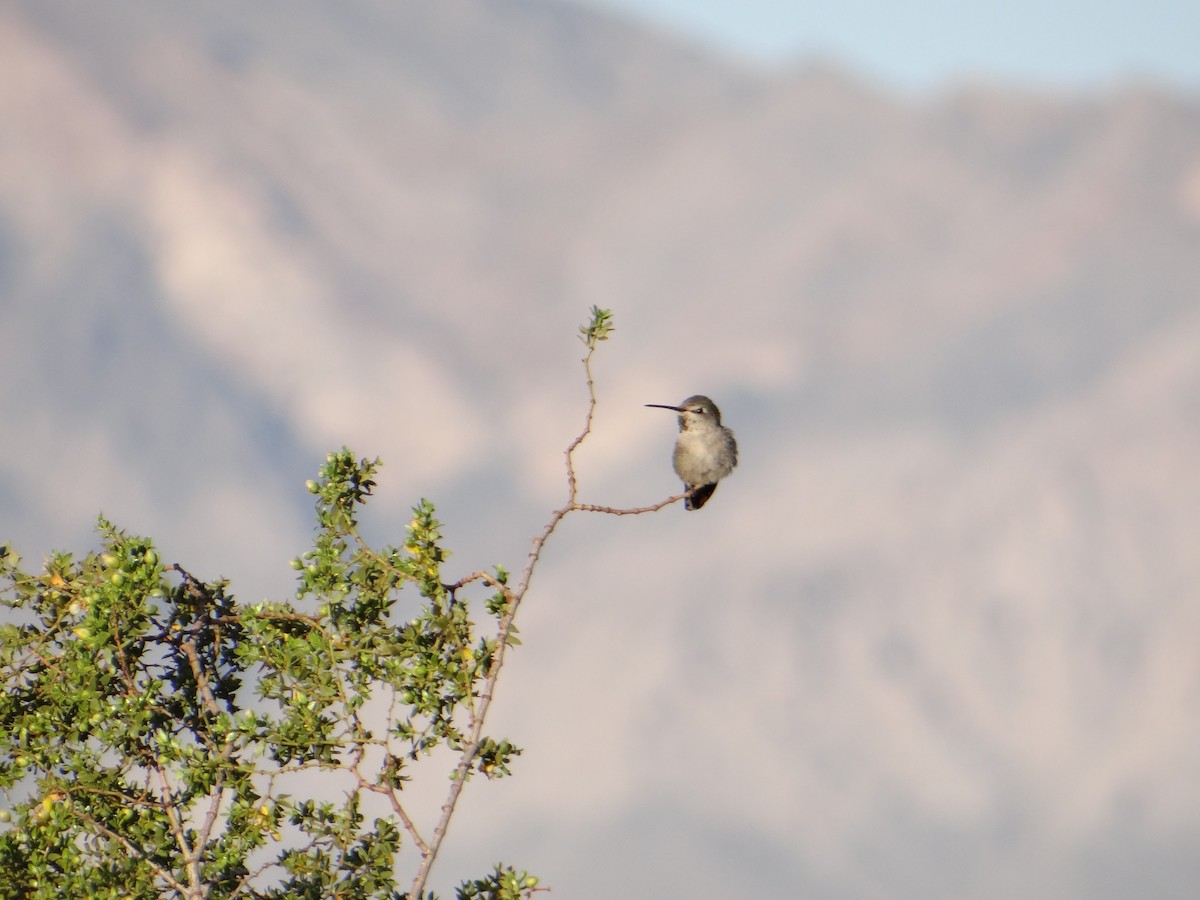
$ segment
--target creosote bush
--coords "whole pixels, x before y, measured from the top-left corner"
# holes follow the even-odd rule
[[[358,532],[358,516],[375,489],[380,462],[332,452],[308,488],[315,495],[317,530],[312,548],[294,561],[299,589],[291,601],[242,604],[224,581],[207,581],[161,558],[150,539],[127,534],[100,518],[101,550],[81,557],[56,553],[35,573],[26,572],[13,548],[0,545],[0,678],[0,898],[422,898],[462,790],[474,775],[508,777],[522,748],[485,728],[507,650],[518,643],[515,620],[545,543],[562,519],[577,510],[622,515],[656,511],[684,495],[648,507],[621,509],[579,503],[572,454],[590,432],[596,401],[590,366],[593,352],[613,331],[611,312],[595,308],[581,331],[589,401],[584,428],[566,450],[567,499],[535,538],[519,578],[499,566],[448,579],[440,525],[431,502],[419,502],[400,546],[372,547]],[[546,889],[529,873],[498,864],[490,874],[460,883],[457,897],[520,900]],[[445,767],[430,764],[436,750],[453,760],[445,801],[430,822],[409,808],[407,787],[414,778],[445,777]],[[383,813],[368,820],[364,805]]]

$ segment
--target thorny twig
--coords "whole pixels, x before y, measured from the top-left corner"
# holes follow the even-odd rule
[[[621,516],[654,512],[685,498],[687,493],[679,494],[653,505],[631,508],[620,508],[579,503],[577,499],[577,480],[573,455],[591,432],[597,401],[590,363],[598,340],[604,340],[611,327],[604,313],[594,308],[592,328],[581,328],[588,351],[582,360],[586,375],[589,401],[583,428],[565,449],[568,494],[566,504],[553,512],[542,532],[534,538],[517,586],[511,588],[485,572],[476,572],[447,587],[451,593],[472,581],[483,581],[503,594],[506,602],[505,612],[499,623],[494,655],[477,707],[472,715],[462,753],[451,777],[451,785],[427,848],[422,848],[422,861],[408,895],[413,900],[421,900],[426,882],[436,859],[461,793],[480,749],[486,717],[494,697],[496,684],[514,628],[516,613],[526,593],[545,544],[563,519],[572,512],[594,512]]]

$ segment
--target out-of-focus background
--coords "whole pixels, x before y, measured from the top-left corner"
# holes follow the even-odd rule
[[[88,550],[99,511],[207,579],[225,574],[246,601],[293,591],[289,562],[311,539],[311,500],[302,483],[341,444],[387,463],[365,527],[378,542],[399,542],[412,503],[434,499],[461,572],[500,562],[515,568],[565,490],[561,452],[582,423],[586,397],[575,330],[593,303],[616,310],[617,332],[595,361],[600,403],[593,439],[580,456],[581,500],[616,505],[648,504],[679,490],[669,464],[674,418],[641,405],[709,393],[738,435],[743,463],[701,513],[569,518],[544,555],[498,704],[496,730],[527,748],[509,781],[471,785],[434,884],[442,892],[501,858],[537,872],[563,898],[1194,898],[1200,888],[1200,47],[1200,7],[1193,3],[837,4],[838,11],[763,2],[658,3],[515,0],[81,4],[58,0],[8,0],[0,17],[0,536],[32,559],[55,549]]]

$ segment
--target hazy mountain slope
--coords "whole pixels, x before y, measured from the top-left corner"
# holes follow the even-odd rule
[[[866,417],[928,415],[959,428],[986,419],[1011,405],[1037,403],[1049,392],[1077,388],[1150,333],[1193,309],[1200,259],[1192,252],[1199,224],[1196,157],[1200,125],[1195,106],[1149,92],[1131,92],[1103,103],[962,93],[918,109],[819,79],[783,86],[743,116],[718,118],[680,136],[677,151],[656,155],[602,211],[594,272],[583,271],[579,281],[604,285],[597,292],[656,307],[655,324],[666,330],[676,318],[772,337],[759,354],[800,352],[809,371],[853,396],[807,396],[801,413]],[[604,262],[615,255],[625,261],[617,284]],[[668,293],[680,297],[673,303],[654,303]]]
[[[543,563],[497,723],[528,749],[515,778],[473,796],[444,878],[510,857],[572,897],[611,897],[615,870],[624,896],[1014,897],[1189,897],[1198,878],[1200,666],[1195,653],[1200,555],[1200,102],[1141,86],[1085,97],[964,88],[908,100],[831,69],[755,74],[561,1],[88,5],[30,0],[0,13],[0,412],[7,438],[0,460],[0,536],[33,556],[59,545],[81,550],[96,511],[163,541],[166,553],[253,596],[290,589],[286,560],[308,540],[306,479],[327,450],[345,444],[388,461],[369,526],[391,539],[421,495],[437,500],[462,566],[517,561],[562,489],[561,450],[579,425],[585,395],[573,332],[591,302],[617,309],[618,332],[596,363],[601,407],[579,471],[587,501],[645,503],[678,488],[668,465],[674,422],[640,404],[711,393],[738,434],[742,464],[702,513],[571,521]]]
[[[4,140],[5,295],[19,314],[67,322],[44,394],[57,420],[77,417],[83,395],[104,398],[88,408],[112,427],[126,396],[122,339],[171,360],[140,359],[155,374],[132,407],[138,415],[96,439],[93,457],[71,442],[57,468],[152,465],[177,492],[123,507],[93,493],[80,494],[74,517],[102,507],[143,521],[153,505],[187,506],[194,497],[178,493],[213,456],[202,437],[158,452],[137,443],[129,455],[106,445],[123,432],[209,435],[238,461],[220,467],[235,495],[243,478],[292,493],[326,449],[349,441],[388,450],[373,388],[417,394],[458,419],[439,452],[418,454],[419,436],[402,448],[420,481],[466,463],[477,435],[464,395],[489,383],[497,335],[518,355],[547,339],[536,318],[492,313],[493,329],[470,329],[481,313],[561,282],[554,248],[575,212],[609,175],[606,160],[627,144],[651,142],[674,122],[748,89],[745,79],[694,54],[601,19],[538,4],[466,5],[440,16],[425,4],[347,3],[332,20],[321,4],[261,6],[247,14],[215,13],[203,4],[104,9],[32,2],[5,13],[6,116],[23,124]],[[215,380],[228,383],[220,426],[195,417]],[[7,333],[23,353],[45,357],[32,323]],[[31,414],[31,399],[10,394],[12,422]],[[262,429],[284,440],[238,445]],[[36,481],[27,468],[8,477],[12,484]],[[96,318],[111,321],[108,333],[89,326]],[[97,304],[106,295],[118,304],[112,311]]]

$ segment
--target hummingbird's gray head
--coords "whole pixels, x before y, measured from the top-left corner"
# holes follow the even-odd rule
[[[645,404],[649,407],[669,409],[679,413],[680,430],[685,430],[688,426],[689,421],[702,422],[709,422],[714,425],[720,425],[721,421],[719,410],[713,401],[704,395],[693,395],[677,406],[661,404]]]

